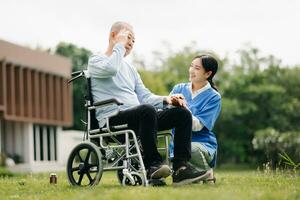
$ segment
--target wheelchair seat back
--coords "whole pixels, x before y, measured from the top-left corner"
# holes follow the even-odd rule
[[[90,124],[91,122],[90,126],[92,130],[97,129],[99,129],[98,119],[97,121],[96,116],[96,110],[90,110]],[[93,102],[93,97],[91,87],[91,78],[87,78],[87,87],[86,94],[85,99],[86,97],[87,102],[90,102],[90,105],[93,105],[94,101]]]

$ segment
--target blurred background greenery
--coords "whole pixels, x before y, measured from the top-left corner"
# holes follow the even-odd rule
[[[245,164],[258,167],[267,162],[273,169],[282,164],[280,154],[288,155],[295,163],[300,163],[300,70],[299,66],[283,66],[278,58],[271,55],[266,56],[262,56],[260,50],[250,45],[246,45],[237,51],[238,56],[237,60],[230,60],[226,57],[221,58],[215,52],[207,51],[218,59],[220,66],[215,80],[218,88],[222,96],[222,111],[214,129],[219,143],[218,154],[218,165],[221,166],[229,163],[234,164]],[[158,51],[154,52],[155,58],[153,66],[146,66],[144,61],[135,54],[132,55],[132,61],[139,71],[144,83],[152,92],[162,95],[168,95],[174,85],[178,83],[188,81],[188,69],[193,57],[206,51],[197,49],[197,43],[192,43],[178,51],[174,52],[170,50],[166,53]],[[73,44],[61,42],[52,51],[55,53],[71,58],[73,62],[73,71],[86,69],[88,58],[91,53],[89,49],[81,48]],[[84,119],[84,110],[83,110],[85,90],[84,79],[73,83],[73,100],[74,124],[71,129],[81,130],[83,127],[79,119]]]

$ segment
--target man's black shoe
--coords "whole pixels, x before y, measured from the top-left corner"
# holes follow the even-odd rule
[[[193,167],[188,164],[187,164],[183,166],[182,166],[177,170],[173,173],[172,178],[173,176],[173,185],[175,186],[179,186],[193,183],[194,182],[200,181],[205,179],[209,176],[211,172],[209,171],[199,171]]]

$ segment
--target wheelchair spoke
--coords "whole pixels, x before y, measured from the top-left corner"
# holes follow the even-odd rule
[[[78,181],[78,185],[80,185],[84,175],[84,173],[81,173]]]
[[[83,163],[83,160],[80,155],[80,151],[78,151],[76,155],[79,157],[81,163],[82,161]]]
[[[85,159],[84,163],[87,164],[91,153],[91,151],[92,150],[88,149],[88,152]]]
[[[79,169],[79,167],[74,167],[76,168],[72,168],[72,172],[80,170]]]
[[[90,184],[93,180],[89,172],[86,173],[86,174],[90,182]]]

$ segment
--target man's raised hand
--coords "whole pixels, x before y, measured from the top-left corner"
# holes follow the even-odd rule
[[[117,34],[115,38],[115,41],[113,42],[117,43],[121,43],[125,47],[128,41],[129,36],[130,32],[129,30],[124,28],[125,29],[121,29]]]

